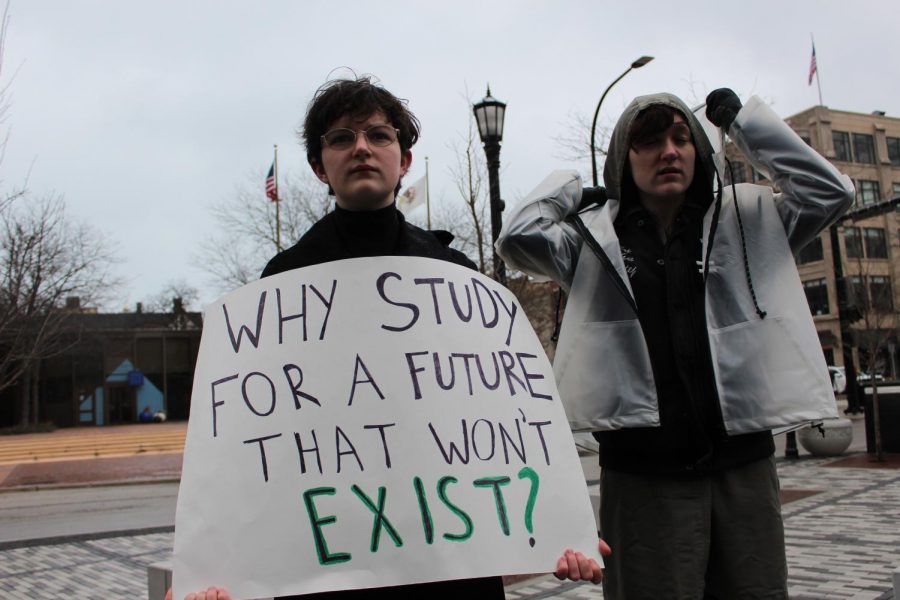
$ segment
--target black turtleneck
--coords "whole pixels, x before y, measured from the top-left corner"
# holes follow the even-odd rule
[[[263,277],[298,268],[341,259],[377,256],[418,256],[439,259],[476,269],[475,264],[460,252],[449,247],[452,236],[445,232],[426,231],[406,222],[401,212],[393,205],[373,211],[349,211],[338,207],[314,225],[295,245],[272,258],[262,273]],[[398,599],[413,599],[434,597],[504,598],[503,581],[499,576],[382,588],[342,591],[281,598],[277,600],[310,600],[314,598],[325,600],[373,600],[388,597]]]
[[[292,247],[280,253],[271,259],[262,273],[263,277],[302,267],[343,259],[376,256],[420,256],[444,260],[474,269],[475,265],[462,253],[449,247],[452,236],[444,232],[426,231],[408,223],[392,203],[389,207],[371,211],[349,211],[339,207],[311,227],[309,231]]]

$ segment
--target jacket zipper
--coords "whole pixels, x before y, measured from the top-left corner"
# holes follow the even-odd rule
[[[603,266],[607,274],[611,279],[614,285],[626,300],[637,318],[638,312],[636,302],[629,292],[627,287],[612,263],[608,256],[590,232],[578,214],[576,214],[566,219],[572,222],[585,242],[598,258]]]

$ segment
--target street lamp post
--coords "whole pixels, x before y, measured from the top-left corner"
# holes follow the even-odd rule
[[[592,164],[593,186],[598,186],[598,176],[596,159],[595,136],[596,127],[599,113],[602,103],[611,88],[629,73],[633,69],[639,68],[649,63],[655,57],[649,56],[642,56],[631,64],[627,70],[626,70],[609,85],[603,93],[597,105],[593,118],[590,135],[590,145]]]
[[[862,404],[860,400],[860,392],[853,360],[850,329],[849,298],[847,286],[847,279],[844,277],[838,231],[839,221],[831,225],[829,233],[832,250],[832,257],[837,295],[837,303],[842,353],[846,383],[846,391],[848,406],[845,412],[849,414],[859,414],[862,410]]]
[[[500,284],[506,285],[505,265],[497,254],[495,247],[502,225],[502,219],[501,214],[504,208],[504,204],[500,197],[499,174],[499,166],[500,142],[502,141],[506,104],[492,97],[488,85],[486,97],[480,102],[474,105],[473,109],[480,137],[486,154],[489,180],[492,250],[494,277]]]

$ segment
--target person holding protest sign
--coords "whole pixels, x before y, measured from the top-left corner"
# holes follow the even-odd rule
[[[584,199],[604,196],[601,189],[584,190],[577,172],[553,172],[510,214],[496,246],[510,267],[557,280],[569,294],[554,369],[573,429],[594,431],[601,448],[601,533],[614,549],[603,581],[605,598],[787,598],[786,562],[771,430],[837,416],[825,363],[792,255],[838,218],[854,200],[852,182],[804,142],[756,96],[744,105],[730,89],[719,89],[707,96],[706,115],[779,190],[746,183],[712,186],[718,178],[713,148],[699,120],[679,98],[664,93],[636,98],[620,117],[612,135],[604,171],[605,203],[591,204]]]
[[[310,166],[335,197],[336,209],[315,224],[295,245],[272,258],[261,274],[264,278],[290,270],[343,259],[379,256],[415,256],[447,261],[472,269],[477,267],[462,253],[448,246],[453,237],[445,232],[426,231],[407,223],[394,203],[401,179],[409,169],[412,159],[411,148],[419,136],[419,123],[404,102],[366,77],[331,81],[317,91],[307,112],[302,133]],[[340,591],[301,596],[305,598],[401,598],[446,597],[504,598],[504,588],[500,577],[485,577],[382,588]],[[556,577],[600,583],[603,573],[596,561],[568,549],[558,560],[555,571]],[[213,587],[187,596],[187,600],[231,600],[225,589]],[[601,545],[601,554],[608,554],[608,547]]]

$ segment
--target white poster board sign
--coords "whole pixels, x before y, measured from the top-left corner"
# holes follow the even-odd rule
[[[454,264],[425,258],[382,257],[340,261],[300,269],[255,282],[217,300],[207,308],[195,376],[176,521],[174,564],[175,599],[212,585],[227,587],[236,600],[243,599],[494,575],[551,571],[566,547],[596,558],[596,528],[583,474],[547,357],[514,294],[487,277]]]

